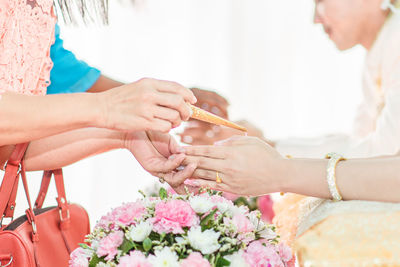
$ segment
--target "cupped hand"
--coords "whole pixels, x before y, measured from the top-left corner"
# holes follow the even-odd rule
[[[191,109],[187,103],[195,104],[196,98],[190,90],[174,82],[145,78],[133,83],[120,86],[98,94],[101,105],[103,108],[103,114],[100,127],[124,131],[154,130],[155,131],[167,132],[171,129],[180,125],[182,121],[188,120],[191,114]]]
[[[144,169],[146,170],[154,176],[164,179],[177,193],[181,194],[185,193],[184,186],[184,182],[186,178],[191,176],[196,167],[195,163],[188,164],[183,170],[177,170],[181,165],[186,156],[182,152],[182,150],[171,135],[154,131],[146,132],[142,131],[140,132],[134,132],[126,134],[125,142],[125,146],[135,157]]]
[[[253,196],[263,195],[268,193],[281,191],[285,182],[287,170],[286,163],[287,159],[283,158],[279,153],[265,142],[257,138],[253,137],[235,136],[231,138],[223,141],[214,146],[193,146],[185,147],[185,151],[186,157],[183,164],[196,164],[197,168],[192,176],[191,184],[202,187],[208,187],[216,190],[230,192],[238,195]],[[221,183],[216,182],[217,172],[221,179]]]

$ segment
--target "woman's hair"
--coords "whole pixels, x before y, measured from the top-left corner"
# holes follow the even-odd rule
[[[108,24],[108,0],[54,0],[56,7],[57,12],[61,15],[66,23],[74,24],[78,24],[81,22],[85,23],[96,22],[100,22],[104,24]]]

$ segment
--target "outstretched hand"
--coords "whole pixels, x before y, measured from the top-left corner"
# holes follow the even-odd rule
[[[191,181],[193,185],[203,187],[208,187],[216,190],[229,192],[240,195],[255,196],[262,195],[273,192],[278,192],[282,190],[282,186],[286,179],[287,168],[285,164],[286,160],[274,149],[265,142],[257,138],[253,137],[234,136],[232,138],[225,140],[214,146],[191,146],[185,147],[186,158],[183,165],[194,164],[198,166],[196,170],[191,177],[193,178]],[[217,181],[217,176],[222,180],[219,184]]]
[[[166,181],[177,193],[181,194],[185,193],[184,186],[183,184],[186,178],[191,177],[196,167],[195,163],[188,164],[183,170],[177,170],[181,165],[185,158],[185,155],[182,149],[171,135],[154,131],[150,131],[146,132],[142,131],[140,132],[134,132],[126,134],[125,142],[125,146],[135,157],[144,169],[153,175]]]

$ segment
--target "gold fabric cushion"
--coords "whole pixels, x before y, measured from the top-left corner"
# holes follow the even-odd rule
[[[298,234],[294,245],[300,266],[400,266],[400,204],[359,201],[348,201],[336,202],[319,200],[313,199],[320,202],[306,213],[298,224]]]

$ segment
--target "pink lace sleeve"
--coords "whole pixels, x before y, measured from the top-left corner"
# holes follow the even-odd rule
[[[53,9],[53,0],[0,0],[0,96],[3,91],[12,91],[24,94],[35,95],[41,95],[46,94],[46,89],[50,82],[50,71],[52,67],[52,62],[50,58],[50,48],[54,41],[54,31],[56,19]]]

